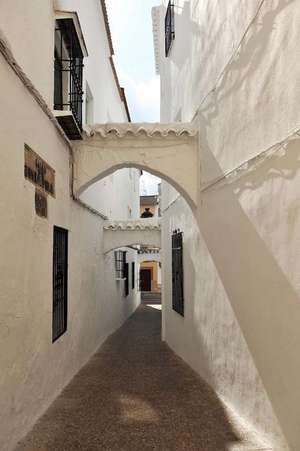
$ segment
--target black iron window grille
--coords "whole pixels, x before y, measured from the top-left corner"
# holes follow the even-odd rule
[[[172,44],[175,38],[175,18],[174,5],[171,0],[170,0],[168,4],[167,10],[165,18],[165,56],[168,57],[171,49]]]
[[[115,263],[116,279],[124,279],[125,277],[125,272],[126,256],[126,252],[127,251],[117,250],[114,255],[115,255]]]
[[[68,231],[64,229],[54,226],[53,245],[53,309],[52,332],[52,341],[55,341],[66,332],[67,328],[68,298]]]
[[[135,288],[135,262],[132,262],[132,290],[136,289]]]
[[[183,266],[183,233],[178,230],[175,230],[172,235],[172,308],[178,313],[184,317],[184,289]]]
[[[71,111],[80,129],[82,128],[82,114],[83,92],[82,88],[83,82],[83,55],[75,27],[72,19],[60,19],[56,20],[55,33],[54,73],[54,110],[60,110]]]
[[[125,262],[124,269],[124,295],[126,298],[129,294],[129,263]]]

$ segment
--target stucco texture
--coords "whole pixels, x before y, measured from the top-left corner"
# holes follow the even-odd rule
[[[183,200],[171,190],[163,188],[163,259],[165,291],[164,336],[168,344],[209,382],[240,415],[269,440],[274,449],[292,449],[296,451],[300,448],[299,421],[300,414],[299,355],[300,286],[298,269],[300,265],[299,226],[300,215],[299,194],[299,111],[300,63],[297,39],[300,17],[299,3],[293,0],[232,1],[175,1],[175,39],[169,58],[161,58],[160,65],[162,96],[161,121],[197,119],[200,126],[198,208],[193,214]],[[184,233],[186,318],[182,319],[171,310],[171,287],[168,274],[171,270],[170,252],[170,233],[179,227]],[[163,32],[159,38],[163,47]],[[161,31],[164,17],[161,13]]]

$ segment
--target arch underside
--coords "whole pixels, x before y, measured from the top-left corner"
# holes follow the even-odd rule
[[[77,198],[91,185],[119,169],[132,167],[147,171],[170,183],[186,200],[193,210],[197,203],[198,159],[198,140],[196,134],[182,132],[182,134],[168,133],[166,128],[165,133],[161,132],[157,133],[151,124],[151,134],[145,132],[133,133],[132,129],[136,131],[137,124],[125,124],[131,131],[122,135],[120,131],[112,133],[103,131],[103,126],[95,126],[95,133],[84,134],[84,139],[74,143],[74,177],[73,186],[74,194]]]
[[[160,230],[147,231],[143,230],[137,231],[104,231],[104,240],[103,249],[104,255],[114,250],[124,247],[130,247],[140,245],[138,246],[146,247],[161,248],[161,234]]]

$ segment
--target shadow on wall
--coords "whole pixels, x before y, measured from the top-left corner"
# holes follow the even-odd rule
[[[299,377],[300,365],[299,353],[300,345],[300,302],[299,295],[295,290],[242,207],[235,192],[241,192],[246,189],[257,189],[264,183],[274,182],[274,178],[294,180],[295,187],[300,167],[300,140],[292,140],[285,153],[269,161],[265,167],[258,169],[252,182],[247,177],[245,183],[239,180],[236,187],[232,184],[222,188],[203,192],[198,217],[200,229],[228,296],[265,388],[289,445],[299,449],[300,443],[299,425],[300,411],[300,381]],[[209,148],[205,138],[205,133],[202,133],[202,146],[209,155],[210,164],[213,164],[215,173],[222,174],[221,169]],[[274,223],[271,233],[277,228]],[[285,224],[288,230],[291,224]],[[270,196],[271,191],[266,194]]]
[[[175,48],[176,46],[180,47],[174,51],[171,50],[170,57],[172,61],[177,67],[180,71],[184,67],[186,63],[191,57],[191,52],[193,41],[193,36],[197,36],[200,42],[204,36],[199,26],[195,22],[191,20],[191,9],[190,2],[185,2],[183,7],[175,6],[175,32],[176,36],[173,44]]]
[[[269,11],[261,11],[259,16],[252,26],[251,30],[243,41],[239,49],[237,58],[233,57],[217,86],[213,91],[213,103],[208,101],[202,112],[207,111],[211,119],[215,118],[218,114],[218,104],[240,88],[244,83],[260,66],[263,61],[275,27],[275,21],[282,11],[297,0],[278,0],[271,3]],[[224,23],[218,31],[209,27],[209,23],[216,23],[209,17],[208,27],[201,27],[193,18],[194,13],[191,12],[191,1],[185,1],[183,7],[177,6],[175,12],[175,23],[176,37],[174,43],[174,51],[171,51],[170,58],[179,71],[183,71],[189,60],[192,65],[192,77],[190,70],[186,66],[185,79],[190,79],[190,84],[187,84],[187,89],[194,100],[193,104],[198,106],[204,100],[199,97],[199,82],[204,76],[211,80],[211,75],[207,71],[204,55],[209,55],[214,53],[217,40],[224,30]],[[164,70],[170,73],[171,69],[168,64]],[[199,8],[196,2],[194,6],[194,12]],[[265,87],[263,83],[261,88],[263,91]],[[178,91],[177,96],[183,95]],[[206,48],[210,42],[210,49]],[[209,14],[213,15],[214,11]]]
[[[254,191],[262,186],[264,183],[279,180],[293,180],[296,176],[300,168],[300,137],[295,139],[291,139],[285,147],[281,146],[278,149],[276,154],[271,157],[270,161],[265,162],[255,173],[255,177],[251,176],[245,177],[240,181],[236,190],[236,193],[240,195],[244,192],[248,190]]]
[[[16,450],[21,451],[33,451],[38,443],[40,449],[47,451],[62,449],[87,449],[91,451],[102,449],[121,451],[159,450],[202,451],[229,451],[231,445],[238,445],[243,441],[234,430],[221,403],[212,390],[160,340],[161,320],[161,312],[144,306],[118,331],[106,341],[99,351],[78,374],[55,402],[24,442]]]
[[[243,84],[260,66],[268,49],[269,42],[272,36],[272,32],[275,28],[275,18],[285,9],[297,0],[281,0],[273,2],[274,8],[265,12],[259,16],[252,26],[252,32],[246,36],[239,49],[237,57],[232,59],[223,75],[219,84],[213,92],[213,102],[208,102],[206,107],[200,110],[207,113],[210,120],[218,116],[218,105],[226,98],[237,91]],[[200,66],[194,77],[194,81],[193,92],[197,92],[197,87],[196,82],[201,76],[202,71]],[[263,84],[261,89],[264,90],[265,86]],[[270,82],[266,78],[265,83]]]
[[[178,355],[182,356],[190,365],[194,364],[193,358],[190,362],[188,357],[193,355],[197,356],[197,361],[201,367],[197,369],[203,378],[213,387],[217,386],[213,373],[210,371],[212,354],[207,341],[200,331],[199,334],[199,340],[195,340],[193,336],[193,327],[189,327],[185,328],[185,323],[192,325],[195,320],[195,314],[194,309],[196,288],[198,283],[196,266],[200,272],[201,260],[197,251],[201,249],[199,233],[195,234],[193,228],[191,233],[189,233],[189,224],[187,223],[185,207],[181,211],[180,205],[189,208],[191,214],[194,214],[183,198],[178,201],[182,203],[177,207],[175,220],[174,224],[171,212],[171,220],[168,226],[170,231],[176,229],[180,226],[184,225],[184,247],[192,249],[192,253],[188,252],[184,252],[184,284],[184,295],[187,302],[185,303],[184,322],[182,321],[182,317],[173,311],[172,306],[172,279],[167,272],[164,278],[163,292],[165,293],[164,305],[167,311],[168,319],[166,322],[166,335],[168,343]],[[171,233],[167,233],[162,239],[164,246],[163,252],[164,258],[164,268],[172,268],[172,250]],[[192,255],[195,251],[198,261],[195,262]],[[180,339],[182,333],[184,333],[184,339]],[[208,283],[209,279],[204,282]],[[165,228],[162,232],[165,233]]]

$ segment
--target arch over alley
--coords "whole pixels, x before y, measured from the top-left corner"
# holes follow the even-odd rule
[[[104,254],[108,253],[116,249],[123,247],[129,247],[136,245],[147,246],[157,248],[161,248],[161,228],[159,218],[149,218],[151,219],[146,219],[126,221],[107,221],[103,228],[104,235],[103,246],[103,250]]]
[[[199,176],[198,147],[198,131],[196,125],[192,123],[164,124],[130,123],[96,125],[89,127],[84,131],[82,141],[74,141],[73,184],[73,194],[78,198],[89,186],[119,169],[127,167],[134,167],[151,173],[163,179],[172,185],[185,199],[193,210],[197,207],[197,191]]]

